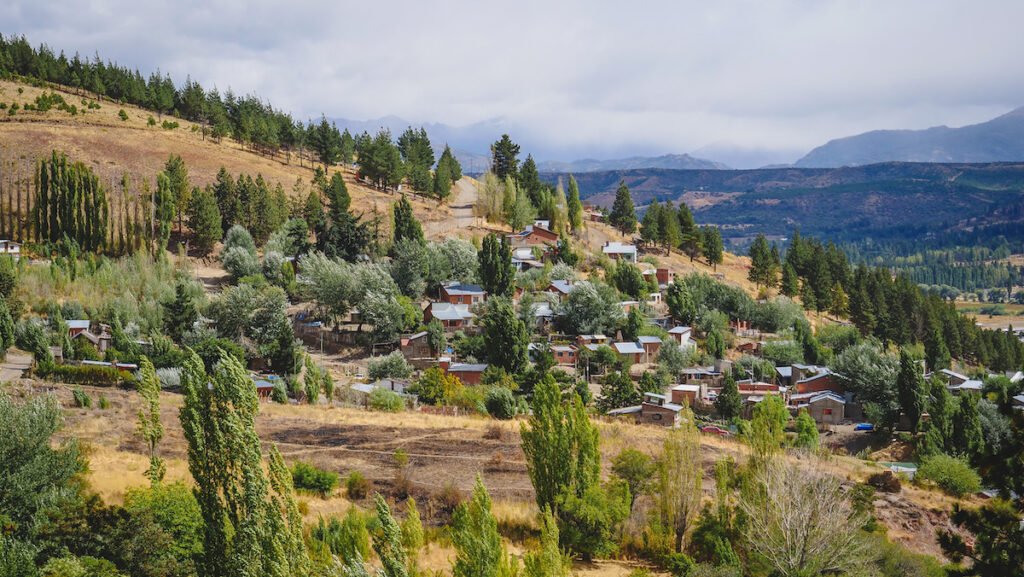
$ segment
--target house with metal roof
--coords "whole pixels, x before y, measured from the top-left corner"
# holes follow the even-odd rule
[[[440,300],[455,305],[473,305],[485,302],[488,293],[480,285],[470,284],[466,284],[452,281],[444,284],[440,287]]]
[[[635,264],[637,261],[637,246],[616,241],[608,241],[602,248],[602,253],[614,260],[624,260]]]
[[[453,304],[446,302],[432,302],[424,312],[424,322],[429,322],[434,319],[438,319],[445,328],[454,330],[463,328],[470,324],[475,316],[469,309],[469,305],[461,304]]]

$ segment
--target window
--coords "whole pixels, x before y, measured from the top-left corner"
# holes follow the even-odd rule
[[[824,415],[831,415],[833,414],[833,410],[831,408],[827,408],[825,409],[824,410]]]
[[[652,420],[658,421],[662,420],[663,415],[659,413],[657,413],[652,415]]]

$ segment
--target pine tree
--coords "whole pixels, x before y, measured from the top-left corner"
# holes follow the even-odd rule
[[[171,155],[165,165],[164,172],[170,181],[170,187],[174,200],[174,206],[178,222],[178,231],[180,234],[183,230],[183,221],[185,214],[189,207],[190,201],[191,186],[189,182],[188,170],[184,162],[179,155]]]
[[[201,189],[193,190],[189,212],[189,226],[193,233],[193,239],[195,246],[199,251],[201,255],[207,255],[222,237],[224,232],[222,228],[222,220],[213,191],[209,188]]]
[[[662,208],[655,198],[648,207],[641,221],[640,228],[641,239],[647,244],[656,245],[661,242],[664,235],[661,227],[662,223],[661,218]]]
[[[189,331],[199,319],[199,315],[194,298],[189,292],[189,288],[184,281],[179,281],[175,287],[175,297],[170,301],[163,304],[164,314],[164,330],[175,342],[181,342],[183,335]]]
[[[218,173],[213,187],[213,191],[222,220],[222,230],[227,230],[235,224],[242,224],[242,208],[235,180],[225,168],[221,167]]]
[[[609,223],[617,229],[623,234],[631,234],[636,231],[637,225],[637,221],[633,203],[629,190],[624,181],[621,181],[616,193],[615,199],[609,217]]]
[[[928,390],[920,368],[917,362],[903,349],[900,353],[900,366],[896,384],[897,392],[901,409],[909,421],[912,432],[917,433],[921,416],[925,410],[928,397]]]
[[[787,261],[783,267],[780,291],[783,295],[792,298],[796,297],[800,293],[799,280],[796,271],[790,262],[787,255]]]
[[[412,205],[405,196],[402,196],[394,206],[393,221],[393,243],[396,244],[405,239],[412,240],[421,243],[423,242],[423,233],[421,225],[414,215]]]
[[[742,408],[742,400],[739,394],[737,385],[731,373],[727,372],[725,376],[723,388],[719,394],[715,401],[715,407],[721,418],[730,421],[740,416]]]
[[[748,274],[748,280],[755,283],[758,287],[762,286],[771,287],[775,285],[777,273],[777,268],[773,258],[772,253],[766,238],[763,234],[759,234],[753,242],[749,250],[749,256],[751,260],[751,268]]]
[[[709,265],[713,265],[713,270],[717,271],[717,265],[723,262],[724,247],[719,227],[709,226],[702,227],[703,245],[703,254]]]
[[[508,134],[503,134],[500,139],[491,145],[491,151],[492,159],[491,172],[495,174],[500,181],[504,181],[509,176],[517,176],[519,171],[519,166],[517,157],[520,151],[520,146],[512,142]]]
[[[579,232],[583,226],[583,209],[580,197],[578,184],[574,176],[570,174],[569,179],[567,198],[567,214],[569,223],[574,234]]]
[[[675,207],[670,200],[663,208],[658,216],[661,237],[660,241],[666,252],[666,255],[670,253],[672,248],[679,246],[682,240],[682,235],[679,229],[679,224]]]
[[[336,126],[328,122],[325,116],[322,116],[320,123],[316,126],[310,125],[309,130],[311,147],[315,152],[319,160],[324,166],[325,171],[340,160],[342,155],[342,138]]]

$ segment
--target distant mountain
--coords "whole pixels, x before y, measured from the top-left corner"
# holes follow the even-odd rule
[[[830,167],[853,166],[892,161],[919,162],[975,163],[1024,161],[1024,106],[987,122],[956,128],[942,126],[921,130],[880,130],[849,137],[833,140],[815,149],[796,162],[796,167]]]
[[[990,230],[1019,240],[1024,233],[1024,163],[958,164],[914,163],[893,162],[853,167],[831,168],[786,168],[747,170],[682,170],[648,169],[582,173],[576,174],[581,196],[587,203],[610,208],[619,182],[626,182],[638,209],[655,200],[689,204],[698,222],[719,225],[726,240],[741,245],[759,231],[777,239],[788,235],[796,226],[811,236],[838,241],[918,239],[965,230]],[[561,174],[543,174],[544,179],[554,183]]]
[[[540,172],[553,173],[579,173],[621,170],[646,169],[680,169],[711,170],[728,169],[729,167],[721,163],[693,157],[688,154],[668,154],[656,157],[633,157],[607,160],[585,159],[568,162],[556,161],[550,161],[538,162],[538,168]]]

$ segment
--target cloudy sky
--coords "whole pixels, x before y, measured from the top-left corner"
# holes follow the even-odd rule
[[[475,1],[217,1],[7,0],[0,32],[22,34],[66,53],[98,54],[146,72],[159,68],[181,82],[187,73],[205,85],[255,93],[297,116],[371,119],[391,115],[414,121],[510,130],[523,147],[546,159],[694,152],[727,158],[738,150],[760,150],[764,159],[792,160],[826,140],[878,128],[917,128],[975,123],[1024,105],[1024,2],[1017,0],[976,2],[933,0],[826,1],[822,0],[709,2],[700,0],[483,2]]]

